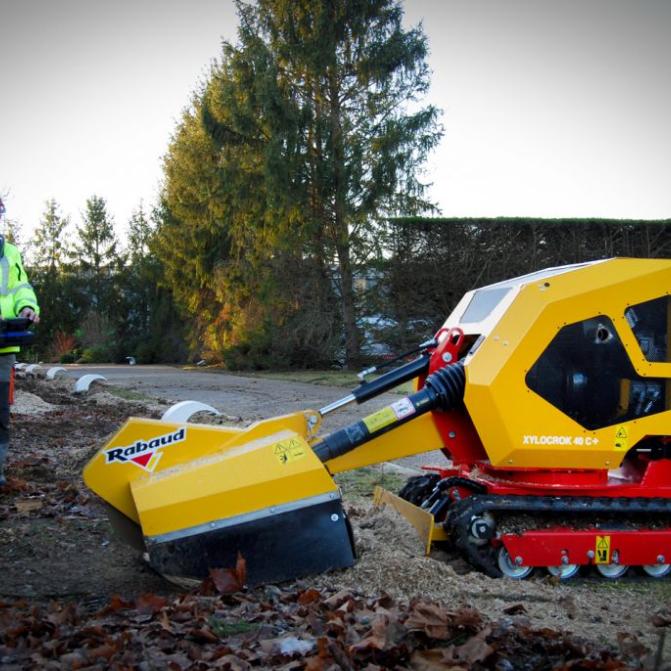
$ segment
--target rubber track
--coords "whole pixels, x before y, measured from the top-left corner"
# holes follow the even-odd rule
[[[458,476],[450,476],[441,480],[437,483],[436,487],[442,491],[452,488],[457,487],[465,488],[477,493],[482,493],[486,492],[486,487],[480,483],[464,477]]]
[[[453,504],[448,513],[444,528],[455,537],[455,542],[471,564],[491,577],[501,577],[501,572],[497,564],[494,548],[490,545],[477,545],[471,542],[469,534],[470,523],[473,517],[479,516],[486,512],[534,513],[539,514],[556,513],[569,514],[594,514],[611,513],[628,515],[645,514],[671,514],[671,500],[663,498],[619,498],[597,497],[549,497],[527,496],[473,495]]]

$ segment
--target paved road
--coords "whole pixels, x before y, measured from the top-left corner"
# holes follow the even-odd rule
[[[105,376],[110,383],[138,391],[148,396],[174,401],[195,400],[210,404],[225,415],[242,418],[245,422],[293,412],[308,408],[318,409],[348,394],[347,388],[236,375],[221,371],[191,369],[162,365],[135,366],[123,365],[64,365],[69,375],[75,378],[87,373],[95,373]],[[398,399],[398,394],[388,393],[366,403],[363,407],[353,404],[337,411],[325,418],[323,427],[327,432],[352,423],[373,411]],[[443,463],[444,457],[438,452],[402,460],[402,465],[414,467],[427,463]]]

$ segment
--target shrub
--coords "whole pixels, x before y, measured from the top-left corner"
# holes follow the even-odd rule
[[[80,358],[76,363],[106,363],[110,362],[112,358],[112,354],[109,348],[103,345],[85,348]]]
[[[58,361],[62,363],[71,363],[75,360],[74,348],[75,350],[76,341],[74,336],[63,331],[56,331],[48,350],[48,358],[53,361]],[[63,356],[67,357],[71,356],[73,357],[72,361],[64,361]]]

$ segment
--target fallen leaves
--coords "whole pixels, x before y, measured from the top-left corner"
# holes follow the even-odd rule
[[[153,594],[142,594],[136,599],[135,606],[136,611],[143,615],[153,615],[161,611],[167,604],[168,600],[164,597]]]
[[[667,627],[671,625],[671,609],[667,607],[664,607],[651,616],[650,620],[654,627]]]
[[[482,621],[481,615],[473,609],[462,609],[456,612],[451,612],[436,604],[420,602],[415,603],[405,624],[412,631],[421,631],[429,638],[440,640],[448,640],[465,633],[473,633],[480,628]]]
[[[213,579],[199,590],[171,599],[151,593],[143,594],[132,602],[116,596],[103,608],[91,613],[75,602],[34,606],[25,601],[0,602],[0,664],[15,669],[93,669],[163,668],[177,671],[217,669],[246,671],[253,668],[269,668],[285,670],[330,671],[337,669],[412,669],[416,671],[454,671],[468,669],[597,669],[613,671],[630,667],[613,652],[597,649],[564,633],[487,622],[474,608],[451,609],[426,599],[418,599],[408,604],[396,603],[385,594],[376,599],[349,592],[323,593],[315,589],[260,588],[250,593],[212,594]],[[643,655],[643,650],[629,644],[628,655]],[[240,579],[241,563],[232,571]]]
[[[239,552],[238,555],[236,565],[234,569],[222,568],[211,569],[209,579],[216,591],[220,594],[229,594],[241,591],[244,587],[246,583],[246,561]]]
[[[633,636],[620,637],[618,653],[590,645],[567,634],[548,629],[533,629],[519,621],[490,622],[474,609],[454,609],[426,598],[400,603],[383,593],[371,599],[348,589],[320,590],[308,585],[289,589],[270,585],[245,593],[246,565],[241,556],[233,568],[215,570],[197,592],[168,597],[146,592],[134,598],[96,594],[93,600],[50,602],[0,599],[0,667],[11,669],[167,669],[174,671],[277,669],[284,671],[333,671],[337,669],[452,671],[467,669],[597,669],[613,671],[635,665],[643,649]],[[73,481],[73,473],[79,473],[83,459],[103,433],[117,428],[124,412],[104,408],[89,417],[81,412],[51,413],[48,422],[41,420],[39,432],[27,417],[15,423],[15,439],[10,456],[10,482],[0,495],[0,520],[9,520],[1,529],[4,533],[5,566],[21,566],[26,553],[15,560],[10,552],[27,527],[69,529],[81,523],[82,533],[91,534],[95,509],[79,480]],[[51,573],[53,585],[64,581],[46,555],[33,558],[33,565],[44,565]],[[109,576],[95,562],[71,568],[93,573],[102,584]],[[514,604],[502,611],[509,616],[525,614],[524,604]],[[83,548],[73,538],[69,557],[79,560]],[[666,627],[671,620],[668,610],[661,610],[655,624]],[[149,589],[147,575],[124,594]],[[68,457],[74,444],[79,451]]]
[[[38,514],[42,518],[89,517],[94,515],[89,506],[92,497],[76,485],[65,481],[47,482],[39,482],[27,481],[10,476],[7,484],[0,492],[0,520],[11,519],[17,515],[24,517]],[[21,462],[12,465],[13,469],[21,466]]]
[[[39,510],[43,507],[44,503],[41,499],[23,499],[21,500],[17,500],[14,504],[16,511],[20,514],[25,514],[30,512]]]

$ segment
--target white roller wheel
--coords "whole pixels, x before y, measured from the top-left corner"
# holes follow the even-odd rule
[[[519,580],[527,578],[533,571],[533,567],[529,566],[521,566],[517,565],[512,561],[508,552],[505,547],[501,547],[498,556],[498,565],[504,576],[512,579]]]
[[[644,572],[649,576],[655,578],[660,578],[666,576],[671,570],[671,564],[655,564],[651,565],[645,565],[642,567]]]
[[[604,577],[610,579],[617,579],[623,576],[627,571],[629,567],[628,565],[618,564],[596,564],[596,570]]]
[[[216,415],[222,414],[211,406],[197,401],[188,400],[177,403],[166,410],[161,418],[162,421],[178,423],[183,423],[188,421],[192,415],[198,412],[207,412]]]
[[[52,380],[56,378],[60,373],[64,374],[67,372],[65,368],[61,367],[53,367],[47,370],[46,377],[48,380]]]
[[[546,567],[549,574],[562,580],[567,580],[575,576],[579,571],[580,566],[577,564],[564,564],[566,565],[554,566],[550,566]]]
[[[27,375],[36,376],[42,370],[42,366],[38,364],[29,364],[25,369],[25,371]]]

